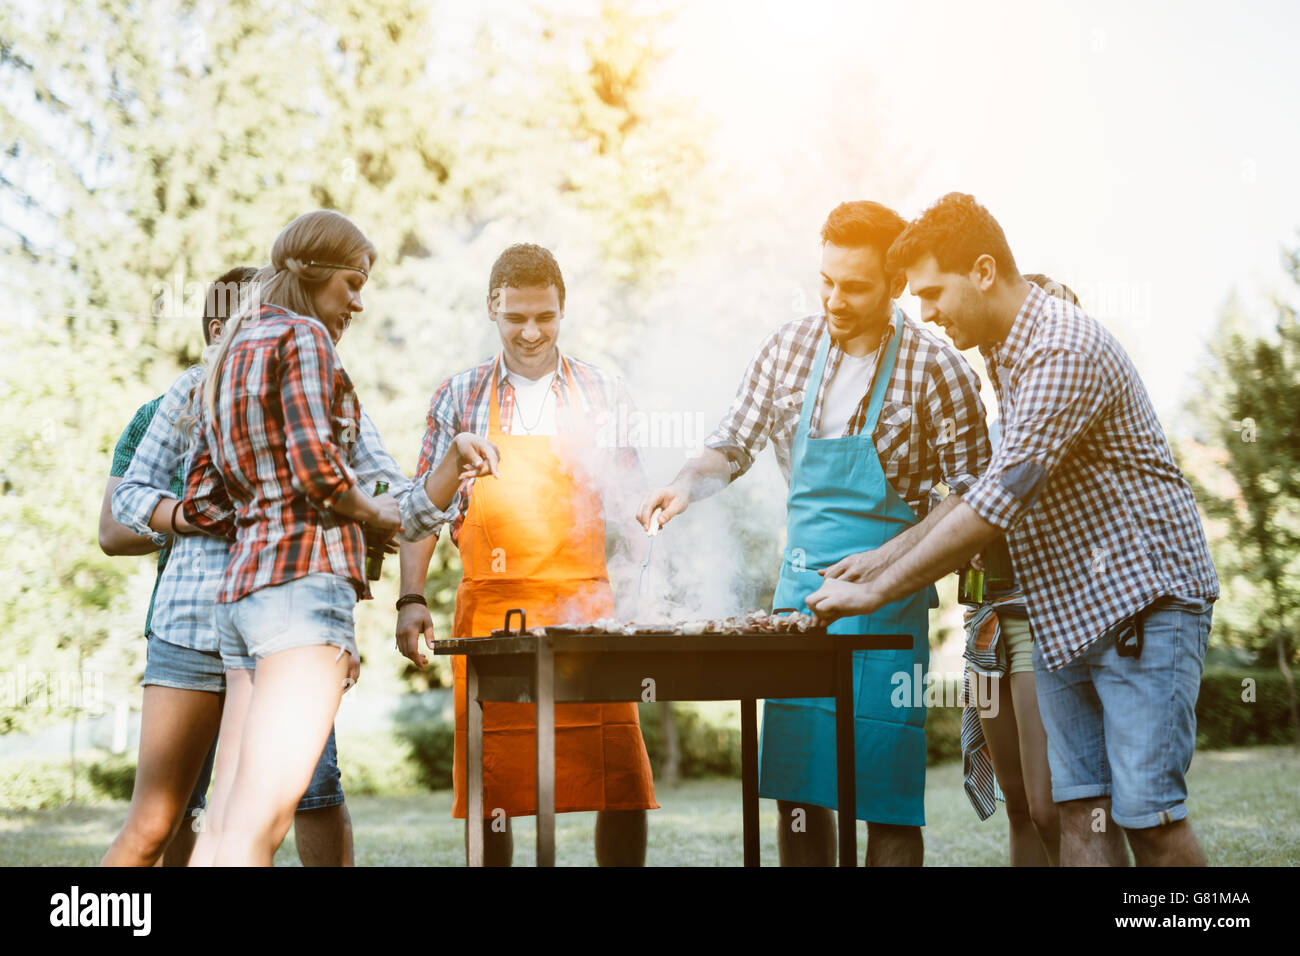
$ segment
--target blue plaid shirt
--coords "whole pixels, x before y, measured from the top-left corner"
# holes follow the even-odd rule
[[[170,558],[160,581],[150,633],[172,644],[198,650],[216,651],[219,645],[213,625],[213,606],[227,566],[232,540],[201,534],[175,536]],[[187,472],[193,447],[176,423],[187,407],[192,386],[202,377],[202,368],[194,367],[180,375],[165,395],[123,479],[114,492],[112,508],[115,519],[142,534],[152,534],[147,523],[160,502],[165,499],[178,500],[170,482],[183,462]],[[374,423],[362,409],[358,439],[349,462],[361,487],[371,492],[379,479],[389,482],[389,492],[398,500],[405,526],[417,512],[425,523],[433,519],[422,512],[431,511],[444,521],[451,517],[436,510],[421,487],[408,480],[385,448]],[[161,535],[164,542],[173,536]]]

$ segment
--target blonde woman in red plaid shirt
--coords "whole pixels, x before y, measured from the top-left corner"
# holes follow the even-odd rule
[[[363,424],[360,404],[334,347],[362,306],[360,292],[376,257],[374,247],[354,224],[338,213],[320,210],[294,219],[274,241],[271,266],[260,274],[256,300],[234,318],[204,380],[204,419],[188,478],[184,506],[186,518],[205,532],[235,538],[214,614],[228,684],[209,827],[198,839],[193,864],[270,865],[326,741],[343,691],[354,682],[360,669],[351,613],[357,598],[370,596],[364,566],[367,531],[385,539],[402,529],[403,520],[431,508],[423,489],[405,480],[392,463],[380,469],[396,493],[371,497],[357,479],[362,458],[391,460]]]

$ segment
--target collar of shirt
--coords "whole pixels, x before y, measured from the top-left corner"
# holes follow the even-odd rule
[[[1006,337],[999,343],[991,348],[980,348],[989,366],[996,365],[1000,370],[1007,371],[1014,369],[1027,348],[1047,298],[1047,293],[1034,283],[1029,282],[1029,292],[1021,306]]]
[[[510,379],[510,371],[505,365],[503,352],[499,352],[496,359],[495,375],[497,380],[497,395],[499,403],[504,403],[508,392],[513,393],[514,387]],[[567,378],[563,373],[564,358],[557,348],[557,358],[555,374],[552,384],[552,389],[559,398],[567,398],[568,388]]]
[[[825,368],[815,401],[814,409],[810,421],[810,432],[815,435],[820,433],[823,403],[829,384],[835,376],[841,361],[846,354],[837,342],[832,338]],[[895,303],[890,321],[882,335],[874,354],[879,357],[890,340],[897,333],[902,321],[902,313]],[[869,400],[871,389],[879,372],[878,366],[873,370],[872,381],[857,410],[850,420],[850,434],[857,434],[864,423],[865,405]],[[829,329],[829,321],[823,313],[822,320],[822,327],[824,331]]]

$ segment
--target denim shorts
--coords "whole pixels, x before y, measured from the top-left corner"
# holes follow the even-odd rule
[[[1161,598],[1145,614],[1143,647],[1139,657],[1119,657],[1114,637],[1104,637],[1064,667],[1052,672],[1043,667],[1040,644],[1034,643],[1037,699],[1047,737],[1053,799],[1057,803],[1105,795],[1111,796],[1113,820],[1124,828],[1141,829],[1170,824],[1187,817],[1185,774],[1192,760],[1196,736],[1195,711],[1212,617],[1212,603],[1201,599]]]
[[[334,574],[314,573],[285,583],[261,588],[232,603],[218,603],[215,607],[215,626],[220,644],[220,654],[227,670],[254,669],[257,661],[279,651],[307,646],[328,645],[357,657],[358,653],[354,634],[353,609],[357,599],[356,591],[348,579]]]
[[[152,633],[148,639],[145,674],[142,684],[164,686],[179,689],[224,693],[225,682],[221,656],[218,652],[197,650],[169,643]],[[332,729],[306,792],[297,805],[296,810],[309,810],[337,805],[345,802],[338,768],[335,737]],[[205,806],[213,767],[216,745],[214,741],[207,754],[187,803],[186,818],[190,819]]]
[[[221,693],[225,690],[224,666],[219,652],[198,650],[170,643],[151,632],[147,640],[146,663],[142,685],[157,685],[179,689]]]

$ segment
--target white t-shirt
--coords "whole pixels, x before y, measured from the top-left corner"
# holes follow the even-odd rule
[[[556,401],[551,387],[557,373],[553,371],[536,380],[526,378],[516,372],[507,370],[507,379],[514,389],[515,406],[511,421],[510,434],[519,435],[554,435],[556,431]]]
[[[877,362],[878,349],[858,358],[843,353],[834,375],[826,389],[821,412],[818,434],[812,437],[827,438],[845,437],[851,419],[862,400],[869,392]]]

